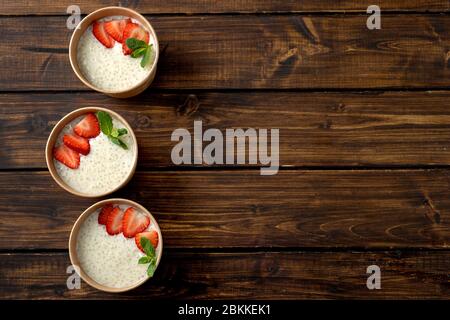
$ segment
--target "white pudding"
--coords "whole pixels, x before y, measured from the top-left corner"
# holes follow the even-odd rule
[[[80,70],[88,82],[101,90],[118,92],[127,90],[137,85],[147,77],[154,62],[155,56],[153,53],[150,61],[144,68],[140,66],[141,58],[132,58],[131,55],[124,55],[122,51],[122,44],[116,41],[112,48],[106,48],[93,34],[91,25],[85,31],[79,40],[77,54],[77,59]],[[126,17],[117,17],[115,16],[102,19],[99,21],[107,21],[113,19],[122,19]],[[155,40],[150,33],[150,42],[155,48]],[[136,20],[132,19],[133,22],[139,24]]]
[[[125,181],[134,167],[135,155],[137,147],[134,142],[133,137],[129,134],[121,136],[121,140],[127,145],[128,149],[124,149],[110,141],[106,135],[101,132],[98,136],[89,140],[90,147],[90,151],[88,155],[80,155],[80,166],[76,169],[71,169],[55,159],[53,161],[58,175],[65,183],[76,191],[85,194],[93,196],[105,194],[111,192]],[[62,143],[64,134],[73,134],[73,128],[86,116],[84,115],[77,118],[66,125],[59,135],[57,140],[60,145]],[[114,128],[125,128],[122,122],[116,119],[112,116]]]
[[[113,288],[124,288],[138,284],[147,278],[147,269],[148,265],[138,263],[139,258],[145,255],[137,248],[134,238],[126,238],[122,233],[115,235],[109,235],[106,230],[105,226],[98,223],[98,215],[101,209],[99,209],[88,217],[83,223],[79,230],[76,249],[79,262],[82,269],[88,276],[98,283],[105,286]],[[151,222],[147,230],[156,230],[154,227],[154,221]],[[158,256],[161,245],[159,243],[155,254]],[[125,211],[129,207],[120,205],[121,210]]]

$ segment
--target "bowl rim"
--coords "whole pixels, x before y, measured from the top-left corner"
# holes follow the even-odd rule
[[[78,262],[78,257],[76,251],[77,238],[80,227],[85,220],[98,209],[105,205],[110,203],[113,204],[131,206],[136,208],[145,214],[148,214],[158,234],[159,239],[158,244],[160,247],[157,258],[155,271],[158,267],[162,257],[163,247],[163,239],[160,227],[154,216],[142,205],[132,200],[121,198],[111,198],[99,201],[90,206],[82,212],[73,225],[70,234],[68,244],[70,262],[79,276],[89,285],[99,290],[112,293],[118,293],[132,290],[140,286],[150,279],[150,276],[130,286],[122,288],[116,288],[110,287],[100,284],[85,273]]]
[[[135,10],[123,7],[113,6],[109,6],[107,7],[101,8],[94,11],[89,14],[80,21],[72,33],[69,44],[69,58],[72,69],[80,81],[93,90],[109,95],[114,95],[127,93],[135,90],[144,85],[152,76],[156,69],[159,58],[159,42],[155,30],[146,18]],[[154,38],[155,42],[155,58],[147,76],[134,86],[123,90],[115,91],[101,89],[89,82],[82,73],[80,69],[78,73],[76,66],[79,68],[77,59],[77,55],[79,38],[75,41],[76,34],[81,33],[80,37],[93,21],[92,17],[107,12],[113,10],[119,10],[124,14],[105,14],[96,20],[110,16],[119,15],[128,16],[132,15],[138,18],[137,20],[147,28],[150,33]],[[72,54],[74,51],[74,58],[72,58]]]
[[[48,137],[45,150],[45,155],[47,167],[54,181],[62,188],[66,191],[80,197],[89,198],[99,198],[110,194],[124,187],[131,179],[134,175],[137,166],[138,156],[138,146],[137,139],[131,126],[123,117],[116,112],[107,108],[91,106],[92,107],[86,107],[75,109],[67,114],[56,123]],[[95,112],[98,111],[104,111],[110,114],[122,123],[126,128],[134,143],[135,148],[132,167],[127,177],[117,186],[109,191],[98,194],[89,194],[77,191],[64,182],[57,172],[53,162],[53,149],[60,133],[68,123],[82,115],[91,112]]]

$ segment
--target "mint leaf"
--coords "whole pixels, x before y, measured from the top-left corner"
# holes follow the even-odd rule
[[[124,128],[116,129],[118,128],[113,128],[110,135],[112,137],[117,138],[128,133],[126,129]]]
[[[128,129],[122,128],[120,129],[118,129],[118,135],[119,137],[128,133],[127,130]]]
[[[141,237],[140,241],[140,245],[141,245],[146,255],[145,257],[141,257],[138,262],[140,264],[145,264],[149,263],[149,265],[147,269],[147,274],[150,278],[151,277],[153,276],[156,269],[156,264],[157,260],[156,253],[155,249],[150,241],[150,240],[145,237]]]
[[[97,113],[97,117],[99,121],[99,123],[101,130],[104,134],[108,136],[110,135],[113,128],[113,124],[111,116],[106,112],[102,111],[98,111]]]
[[[139,40],[135,38],[128,38],[126,41],[126,45],[132,50],[131,57],[134,58],[138,58],[142,56],[142,59],[140,64],[143,69],[150,61],[153,55],[152,44],[148,45],[145,41]]]
[[[129,38],[126,40],[126,44],[132,51],[136,50],[140,48],[145,48],[147,47],[147,43],[145,41],[139,40],[135,38]]]
[[[140,244],[144,250],[145,252],[145,247],[148,245],[149,239],[148,239],[145,237],[140,237]]]
[[[150,240],[145,237],[141,237],[140,242],[141,245],[144,250],[144,252],[148,255],[146,256],[154,257],[156,253],[155,254],[155,249],[151,243]]]
[[[127,145],[120,139],[116,137],[110,136],[109,137],[110,141],[126,150],[128,149]]]
[[[147,50],[147,47],[141,47],[143,48],[139,48],[133,51],[131,55],[133,58],[137,58],[145,54]]]
[[[113,128],[111,132],[110,136],[116,138],[119,136],[119,132],[117,128]]]
[[[126,150],[128,149],[127,145],[120,139],[118,138],[121,136],[128,133],[128,131],[124,128],[122,128],[118,129],[113,127],[113,121],[111,116],[106,112],[102,111],[98,111],[97,114],[97,119],[98,119],[101,130],[110,140],[110,141]]]
[[[152,45],[149,45],[141,61],[141,67],[144,68],[149,62],[152,55]]]
[[[146,264],[151,262],[151,258],[148,257],[148,256],[144,256],[142,257],[138,260],[138,264]]]
[[[147,272],[148,277],[153,277],[154,273],[156,269],[156,264],[157,263],[154,262],[150,263],[148,267]]]

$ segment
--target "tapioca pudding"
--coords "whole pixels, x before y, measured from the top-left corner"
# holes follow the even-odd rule
[[[161,250],[159,230],[156,226],[156,222],[152,221],[151,217],[133,207],[124,205],[108,204],[92,213],[82,224],[78,233],[76,245],[76,251],[80,268],[92,279],[101,285],[112,288],[126,288],[137,284],[152,276],[157,266],[157,261]]]
[[[60,132],[53,149],[54,165],[57,174],[65,184],[75,191],[84,195],[93,196],[103,195],[112,192],[125,182],[135,170],[137,151],[137,145],[134,138],[121,121],[105,111],[100,111],[95,113],[86,113],[70,121]]]
[[[119,16],[111,16],[96,21],[88,27],[80,38],[77,51],[77,61],[81,72],[88,82],[101,90],[119,92],[132,88],[140,84],[149,75],[152,66],[155,61],[155,40],[148,31],[136,20],[127,17]]]

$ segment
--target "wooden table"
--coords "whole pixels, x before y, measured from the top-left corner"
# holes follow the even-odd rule
[[[15,299],[241,298],[264,299],[337,298],[426,298],[449,299],[450,295],[450,6],[449,0],[380,1],[382,30],[368,30],[366,8],[374,1],[255,1],[213,1],[207,0],[121,1],[147,16],[155,28],[163,48],[156,80],[150,89],[138,97],[121,101],[90,91],[75,78],[68,60],[68,43],[71,31],[66,28],[66,9],[73,1],[15,1],[2,2],[0,25],[2,36],[0,86],[0,171],[0,298]],[[127,187],[113,195],[139,201],[155,215],[161,226],[165,243],[164,257],[154,279],[135,291],[117,295],[102,293],[83,284],[80,290],[66,289],[68,260],[67,245],[70,229],[81,212],[95,201],[71,196],[56,185],[48,174],[44,158],[45,142],[54,124],[70,110],[86,106],[106,106],[122,114],[132,125],[138,138],[140,155],[137,173]],[[170,159],[172,130],[182,127],[192,130],[194,120],[202,120],[205,128],[280,128],[280,174],[261,177],[258,166],[175,166]],[[381,268],[382,290],[368,290],[366,268],[373,263]],[[84,14],[107,5],[107,1],[78,0]]]

